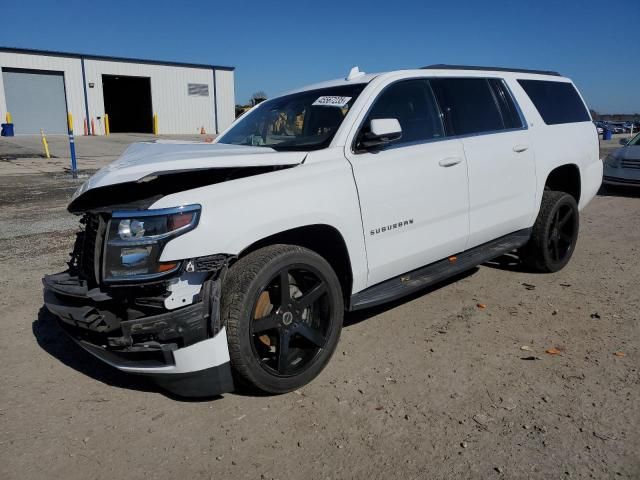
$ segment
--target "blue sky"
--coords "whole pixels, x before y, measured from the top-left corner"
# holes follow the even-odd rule
[[[441,63],[510,66],[558,70],[575,81],[591,107],[602,113],[640,113],[640,3],[636,0],[616,2],[586,0],[518,1],[355,1],[212,1],[82,1],[5,0],[1,7],[0,45],[121,56],[228,65],[236,66],[236,102],[246,102],[253,92],[261,90],[272,96],[297,86],[346,75],[351,66],[358,65],[362,71],[373,72]]]

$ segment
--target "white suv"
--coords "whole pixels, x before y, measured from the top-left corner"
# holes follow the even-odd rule
[[[242,116],[212,144],[178,143],[134,143],[119,160],[99,171],[77,191],[67,209],[82,216],[83,231],[78,234],[67,272],[44,277],[45,303],[64,329],[86,350],[122,371],[151,375],[164,387],[185,396],[220,394],[243,384],[270,393],[288,392],[312,380],[325,367],[337,345],[345,311],[366,308],[409,294],[507,252],[518,250],[521,260],[534,271],[555,272],[568,263],[577,242],[579,212],[595,195],[603,179],[597,135],[586,106],[570,80],[552,72],[438,65],[421,69],[366,75],[354,67],[347,78],[310,86],[264,102]]]

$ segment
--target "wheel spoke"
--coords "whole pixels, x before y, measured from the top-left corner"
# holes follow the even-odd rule
[[[277,371],[282,374],[286,373],[289,367],[289,342],[290,338],[287,331],[286,332],[284,329],[279,332],[279,337],[277,350],[278,354]]]
[[[280,300],[280,307],[283,308],[287,306],[290,302],[289,274],[288,270],[286,269],[281,271],[279,275]]]
[[[571,244],[573,241],[573,236],[567,233],[563,232],[559,232],[560,237],[561,239],[569,244]]]
[[[252,325],[253,329],[253,333],[258,333],[278,328],[281,322],[281,316],[274,314],[273,314],[254,320]]]
[[[295,300],[297,307],[302,310],[310,306],[324,294],[325,294],[327,290],[325,283],[321,282],[315,286],[307,292],[302,295],[302,296]]]
[[[560,260],[560,255],[559,251],[558,238],[554,238],[552,242],[553,252],[554,259],[557,261]]]
[[[561,218],[559,222],[559,226],[560,228],[564,227],[566,223],[570,220],[573,214],[572,210],[569,209],[565,215]]]
[[[557,229],[559,225],[559,218],[560,210],[559,209],[555,212],[552,223]]]
[[[297,332],[303,337],[318,347],[322,347],[325,345],[326,341],[325,337],[318,331],[310,326],[305,324],[301,324],[298,328]]]

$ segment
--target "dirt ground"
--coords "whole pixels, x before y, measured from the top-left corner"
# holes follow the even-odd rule
[[[583,212],[579,245],[570,266],[557,274],[540,275],[523,272],[508,256],[480,267],[455,280],[387,306],[347,316],[340,344],[327,369],[311,384],[286,396],[256,397],[231,394],[205,401],[187,401],[169,396],[144,379],[123,374],[95,360],[68,340],[42,308],[41,275],[64,269],[76,222],[64,209],[69,196],[79,183],[62,174],[0,176],[0,381],[0,479],[227,478],[241,479],[452,478],[640,478],[640,192],[616,190],[599,195]],[[544,352],[552,347],[560,351],[556,356]]]
[[[46,159],[40,135],[19,135],[12,137],[0,137],[0,175],[25,175],[43,173],[63,173],[71,168],[71,163],[69,141],[67,135],[48,135],[47,139],[51,158]],[[156,135],[132,133],[116,133],[108,136],[84,136],[80,135],[75,137],[75,147],[77,155],[77,167],[81,174],[93,171],[117,159],[131,143],[137,142],[162,141],[212,141],[216,135]]]

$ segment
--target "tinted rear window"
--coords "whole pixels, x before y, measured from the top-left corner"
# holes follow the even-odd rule
[[[514,101],[510,93],[502,79],[489,79],[488,81],[492,88],[501,112],[504,126],[507,129],[523,128],[523,123]]]
[[[432,86],[443,114],[448,135],[462,135],[501,130],[505,128],[500,110],[487,79],[477,78],[446,78],[430,80]]]
[[[517,80],[530,98],[546,124],[551,125],[590,121],[588,112],[583,102],[575,88],[571,83],[535,80]]]

